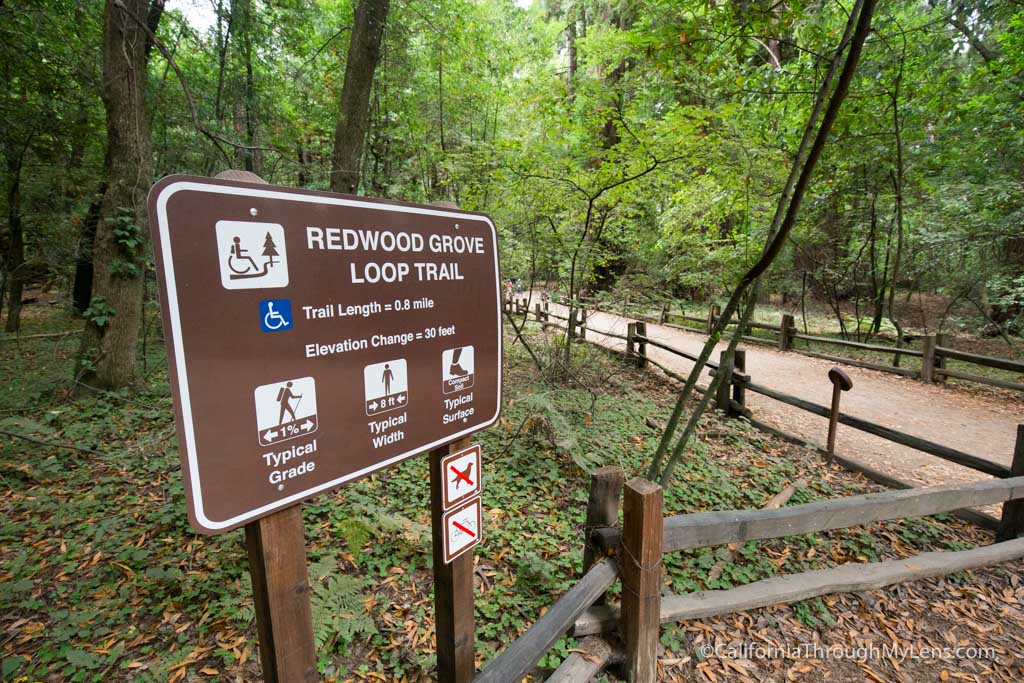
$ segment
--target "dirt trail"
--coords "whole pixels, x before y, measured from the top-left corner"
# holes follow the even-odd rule
[[[846,413],[1009,466],[1018,424],[1024,422],[1024,401],[1000,400],[960,390],[955,387],[925,383],[871,370],[842,366],[853,381],[853,388],[843,395],[841,410]],[[986,475],[841,425],[839,426],[836,451],[904,480],[926,485],[986,479]],[[784,353],[760,346],[740,344],[746,351],[746,370],[753,382],[826,406],[830,404],[832,387],[826,373],[834,364],[792,352]],[[748,391],[746,401],[756,419],[816,443],[825,444],[828,420]],[[625,341],[603,335],[602,331],[625,335],[629,319],[606,313],[589,313],[587,340],[612,349],[624,350]],[[647,337],[698,355],[707,337],[647,322]],[[649,345],[646,350],[650,358],[685,376],[694,365],[688,360]],[[565,306],[551,304],[552,311],[567,316]],[[712,359],[716,361],[726,344],[720,344]],[[711,380],[705,371],[703,385]]]

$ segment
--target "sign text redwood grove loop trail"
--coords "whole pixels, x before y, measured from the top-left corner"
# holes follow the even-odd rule
[[[444,208],[397,204],[333,194],[197,177],[173,176],[159,181],[150,193],[149,208],[156,257],[190,520],[203,533],[222,532],[490,425],[497,420],[500,403],[501,365],[500,297],[496,232],[487,216]]]

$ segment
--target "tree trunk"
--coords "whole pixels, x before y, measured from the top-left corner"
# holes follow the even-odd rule
[[[103,198],[93,251],[94,276],[91,305],[82,339],[77,374],[84,385],[104,389],[124,387],[135,384],[136,348],[141,326],[145,258],[148,236],[145,201],[152,177],[152,151],[145,97],[147,54],[146,24],[155,25],[149,0],[107,0],[104,14],[102,95],[107,117],[108,149],[106,160],[107,188]],[[162,9],[163,0],[153,0],[153,6]]]
[[[80,234],[73,288],[72,298],[75,312],[81,314],[89,307],[91,300],[94,270],[93,266],[92,251],[97,231],[103,199],[106,193],[106,181],[101,184],[95,197],[91,203],[83,222]]]
[[[5,332],[17,332],[20,327],[21,304],[25,279],[25,267],[24,240],[21,210],[21,198],[20,185],[22,164],[28,144],[17,154],[10,149],[7,156],[7,169],[10,181],[7,194],[8,205],[9,245],[5,261],[8,308]]]
[[[258,115],[256,109],[255,80],[253,61],[253,40],[254,18],[253,0],[234,0],[232,7],[233,11],[237,10],[236,30],[241,46],[245,69],[243,107],[240,128],[244,128],[244,138],[246,142],[246,148],[237,148],[245,170],[262,176],[262,155],[255,147],[258,141]]]
[[[344,83],[340,99],[333,154],[330,187],[334,192],[356,193],[358,189],[362,154],[369,121],[369,99],[376,69],[380,59],[384,29],[389,9],[389,0],[361,0],[356,8],[347,59]]]

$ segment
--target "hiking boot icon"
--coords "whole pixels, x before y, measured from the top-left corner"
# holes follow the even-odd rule
[[[473,346],[465,346],[444,351],[441,358],[442,380],[442,391],[446,394],[464,391],[472,387],[474,383],[474,374],[475,362]]]

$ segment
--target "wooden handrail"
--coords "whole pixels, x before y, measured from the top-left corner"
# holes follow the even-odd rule
[[[997,477],[1005,478],[1010,476],[1009,468],[989,460],[976,456],[868,421],[840,412],[839,419],[840,423],[885,439],[935,456],[960,465]],[[744,382],[746,388],[754,392],[827,418],[831,414],[827,407],[750,382]]]
[[[610,557],[597,562],[572,589],[552,605],[550,609],[526,631],[493,660],[473,679],[474,683],[510,683],[522,680],[553,645],[573,624],[582,613],[616,581],[619,575],[619,565]]]
[[[984,355],[957,350],[946,347],[937,346],[935,350],[937,355],[951,359],[963,361],[979,365],[1005,370],[1024,373],[1024,361],[1019,361]]]
[[[960,484],[892,491],[840,498],[770,510],[756,509],[696,513],[669,517],[664,520],[664,552],[783,537],[850,527],[886,520],[933,515],[971,506],[982,506],[1024,498],[1024,476]],[[594,530],[592,537],[593,544],[608,550],[621,546],[621,532],[613,527]]]
[[[984,567],[1024,557],[1024,538],[1012,540],[962,551],[929,552],[910,557],[865,564],[851,563],[826,569],[773,577],[727,590],[708,590],[682,595],[667,595],[663,598],[660,616],[661,624],[704,618],[783,603],[790,603],[823,595],[871,590],[899,583]],[[619,620],[619,609],[614,604],[588,609],[574,625],[573,636],[580,637],[614,630]]]
[[[683,357],[695,362],[698,358],[698,356],[670,346],[660,341],[654,340],[647,336],[637,335],[636,339]],[[712,361],[708,360],[705,365],[712,369],[718,369],[718,364]]]
[[[792,338],[822,343],[826,343],[872,351],[918,357],[923,357],[923,351],[910,348],[901,348],[857,342],[803,334],[795,333]]]

